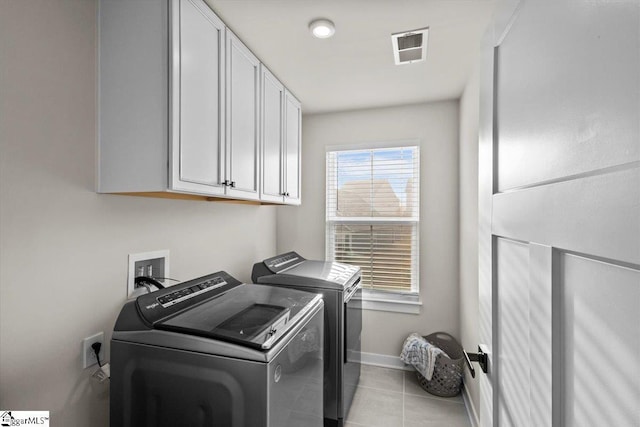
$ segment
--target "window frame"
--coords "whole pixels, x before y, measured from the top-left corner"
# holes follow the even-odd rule
[[[421,169],[420,140],[412,139],[410,140],[385,141],[335,145],[326,146],[325,161],[325,252],[327,260],[334,260],[331,239],[335,239],[332,228],[336,224],[411,224],[414,228],[411,236],[415,241],[415,254],[412,263],[412,290],[402,291],[380,290],[367,288],[363,288],[363,298],[361,302],[362,308],[369,309],[417,314],[420,310],[420,250],[419,238],[420,234],[420,181]],[[416,200],[417,204],[415,215],[407,217],[338,217],[330,215],[330,208],[336,209],[329,197],[329,191],[333,189],[337,192],[337,183],[334,189],[330,184],[331,166],[329,162],[329,154],[333,152],[389,149],[398,148],[415,148],[417,152],[416,180],[417,184]]]

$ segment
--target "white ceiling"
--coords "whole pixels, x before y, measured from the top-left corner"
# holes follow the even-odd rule
[[[304,114],[407,104],[459,98],[477,57],[480,42],[495,6],[495,0],[205,0],[213,9],[259,58],[302,102]],[[427,61],[395,66],[390,34],[426,27],[430,28],[428,38]],[[315,39],[308,30],[309,21],[321,17],[332,20],[336,27],[336,34],[330,39]]]

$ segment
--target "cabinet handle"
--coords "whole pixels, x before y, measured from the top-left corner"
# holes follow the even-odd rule
[[[229,187],[235,188],[236,186],[236,185],[235,181],[231,181],[229,185],[231,186]]]
[[[229,182],[228,180],[224,180],[222,183],[223,186],[229,186]]]

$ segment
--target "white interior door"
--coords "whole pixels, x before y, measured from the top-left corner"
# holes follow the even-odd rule
[[[490,359],[488,375],[481,377],[481,426],[640,426],[640,2],[614,2],[513,0],[504,3],[484,44],[481,92],[480,166],[480,337]]]

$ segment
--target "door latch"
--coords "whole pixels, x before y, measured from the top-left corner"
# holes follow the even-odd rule
[[[488,357],[486,353],[485,354],[479,346],[477,353],[468,353],[464,350],[463,350],[466,362],[472,377],[475,378],[475,370],[471,362],[475,362],[479,363],[480,367],[484,373],[488,373]]]

